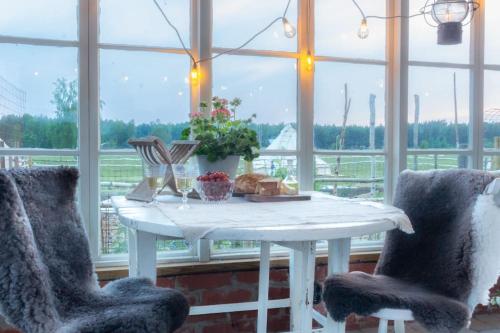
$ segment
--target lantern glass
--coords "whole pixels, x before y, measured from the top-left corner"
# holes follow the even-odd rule
[[[469,3],[465,0],[437,0],[432,7],[432,17],[438,24],[456,22],[460,22],[464,21],[468,14],[469,10]]]

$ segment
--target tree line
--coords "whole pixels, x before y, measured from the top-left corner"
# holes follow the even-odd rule
[[[55,117],[39,116],[27,114],[18,115],[12,114],[0,117],[0,139],[4,141],[11,147],[31,147],[52,149],[65,148],[76,148],[78,135],[77,123],[78,109],[78,93],[76,81],[68,81],[64,79],[58,79],[54,84],[53,98],[51,102],[55,108]],[[101,119],[100,125],[101,141],[101,149],[113,149],[130,148],[127,142],[129,138],[153,135],[159,137],[167,143],[180,138],[182,130],[188,126],[188,122],[180,123],[163,123],[159,121],[137,124],[133,121]],[[429,121],[418,124],[418,147],[413,147],[413,135],[414,125],[409,123],[408,140],[410,148],[456,148],[455,124],[444,121]],[[316,149],[337,149],[342,126],[316,124],[314,128],[314,141]],[[369,126],[346,125],[344,148],[350,150],[369,149]],[[286,124],[252,124],[258,135],[259,140],[263,148],[267,147],[279,134]],[[494,137],[500,135],[500,123],[484,123],[485,137],[485,146],[489,148],[493,147]],[[380,125],[375,127],[375,149],[383,149],[385,126]],[[459,143],[465,145],[468,141],[468,124],[458,124]]]
[[[77,147],[77,120],[57,117],[53,118],[24,114],[22,115],[6,115],[0,118],[0,139],[4,140],[9,147],[32,147],[52,149]],[[126,122],[119,120],[101,120],[100,128],[101,138],[101,149],[115,149],[130,148],[127,142],[129,138],[153,135],[159,137],[167,143],[180,138],[182,130],[190,125],[186,122],[182,123],[168,123],[154,122],[137,124],[133,121]],[[443,121],[430,121],[419,124],[419,147],[413,147],[413,124],[409,124],[408,138],[409,148],[456,148],[454,124]],[[337,140],[341,131],[341,126],[331,125],[314,125],[314,141],[316,149],[336,149]],[[345,142],[344,149],[369,149],[369,134],[370,128],[367,126],[351,125],[346,127]],[[279,134],[286,124],[256,124],[252,125],[257,132],[262,148],[267,147]],[[485,123],[485,147],[493,147],[494,136],[500,136],[500,124]],[[375,129],[375,149],[383,149],[385,126],[379,125]],[[466,144],[468,140],[468,125],[459,123],[459,139],[461,144]]]

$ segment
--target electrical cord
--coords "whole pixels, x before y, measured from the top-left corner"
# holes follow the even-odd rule
[[[259,36],[266,31],[277,22],[285,18],[292,0],[288,0],[288,1],[282,16],[276,18],[263,28],[253,35],[245,42],[239,46],[219,53],[213,56],[196,60],[190,51],[185,45],[180,33],[173,23],[169,19],[162,8],[159,4],[157,0],[153,0],[156,6],[161,13],[163,17],[170,27],[174,30],[181,45],[185,53],[189,55],[193,63],[193,65],[197,65],[201,62],[212,60],[217,58],[223,55],[239,50],[243,48],[253,41]]]

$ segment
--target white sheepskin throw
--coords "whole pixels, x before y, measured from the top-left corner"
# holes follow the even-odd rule
[[[475,205],[473,213],[472,226],[473,243],[472,266],[473,282],[471,292],[468,301],[469,308],[472,313],[477,304],[487,305],[489,301],[489,289],[493,287],[496,283],[500,274],[500,207],[494,202],[495,193],[485,194],[479,196]]]

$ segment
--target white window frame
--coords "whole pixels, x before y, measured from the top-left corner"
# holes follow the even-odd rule
[[[484,70],[500,71],[500,65],[484,64],[485,6],[481,6],[472,21],[470,44],[470,64],[409,60],[409,19],[386,20],[386,60],[344,58],[329,56],[317,56],[314,61],[353,64],[376,64],[386,66],[386,89],[385,142],[383,150],[362,150],[326,151],[315,149],[313,141],[314,117],[314,71],[305,71],[300,60],[310,48],[314,55],[314,0],[298,0],[297,52],[242,49],[231,53],[235,55],[286,58],[297,59],[297,101],[298,147],[296,151],[262,151],[263,156],[275,155],[292,156],[297,157],[299,180],[303,189],[312,190],[314,185],[314,155],[336,155],[385,156],[385,175],[384,190],[386,202],[392,202],[394,190],[399,173],[406,168],[408,154],[468,155],[469,167],[482,170],[485,156],[500,156],[500,150],[483,148]],[[100,255],[99,157],[110,155],[135,155],[133,149],[117,150],[101,150],[99,146],[99,49],[106,49],[184,54],[183,49],[175,48],[99,43],[99,0],[79,0],[78,40],[62,40],[19,37],[0,35],[0,43],[61,47],[77,47],[79,59],[79,146],[75,149],[0,149],[0,156],[24,155],[29,156],[71,156],[77,158],[80,170],[79,202],[90,240],[92,255],[98,266],[121,265],[127,264],[127,255]],[[410,66],[468,69],[470,73],[470,106],[469,147],[465,149],[407,149],[408,114],[408,74]],[[212,46],[213,18],[213,0],[190,0],[191,32],[191,51],[196,58],[204,58],[227,49]],[[251,257],[256,253],[249,251],[211,255],[209,242],[204,241],[181,256],[174,254],[160,256],[160,261],[185,261],[194,260],[207,261],[214,257],[220,258]],[[200,64],[202,81],[199,86],[192,87],[190,96],[191,110],[197,110],[200,100],[211,100],[212,64],[210,60]],[[386,0],[388,15],[409,15],[409,0]],[[371,249],[378,249],[380,244],[366,244]],[[307,12],[313,10],[308,21]]]

